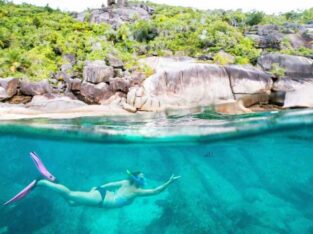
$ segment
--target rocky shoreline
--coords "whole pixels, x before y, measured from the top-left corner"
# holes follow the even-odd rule
[[[188,57],[178,51],[167,51],[168,56],[159,57],[154,53],[147,55],[145,48],[140,48],[136,55],[151,57],[140,59],[134,67],[130,68],[126,66],[117,53],[111,52],[101,60],[85,61],[79,61],[83,68],[75,71],[78,61],[74,54],[62,54],[62,64],[57,72],[53,72],[46,80],[36,82],[12,77],[0,78],[0,119],[31,118],[43,117],[52,118],[70,118],[84,116],[129,115],[134,113],[151,112],[163,112],[169,109],[185,109],[203,106],[213,106],[216,111],[225,114],[236,114],[292,108],[313,108],[313,64],[312,55],[307,57],[287,55],[279,52],[272,53],[268,51],[280,51],[292,48],[312,50],[313,30],[313,21],[306,24],[288,23],[281,25],[254,25],[243,32],[244,36],[252,40],[256,48],[263,51],[256,61],[251,61],[254,65],[234,65],[236,57],[221,50],[215,53],[209,53],[193,57]],[[94,24],[109,23],[114,31],[126,23],[133,23],[138,20],[152,20],[154,9],[144,4],[127,4],[122,6],[112,6],[89,10],[79,13],[72,14],[77,20]],[[100,51],[104,49],[100,43],[95,41],[92,45],[93,50]],[[214,57],[221,58],[227,62],[218,64]],[[238,27],[237,22],[228,22],[234,27]],[[152,35],[156,29],[151,30]]]
[[[221,65],[203,63],[189,57],[152,57],[141,59],[140,63],[153,69],[154,74],[148,77],[141,73],[135,72],[126,77],[118,77],[116,73],[118,68],[123,73],[123,63],[117,59],[112,57],[111,62],[98,61],[86,62],[82,80],[77,78],[64,78],[63,93],[53,87],[48,81],[32,82],[11,78],[0,79],[0,100],[4,103],[0,104],[1,119],[30,118],[44,117],[49,118],[70,118],[86,116],[125,115],[138,112],[160,112],[169,109],[185,109],[200,106],[214,106],[217,112],[229,114],[238,114],[266,110],[286,108],[313,107],[313,98],[311,90],[313,89],[313,60],[308,58],[273,53],[264,55],[259,58],[257,66]],[[277,78],[271,71],[274,63],[284,70],[284,76]]]

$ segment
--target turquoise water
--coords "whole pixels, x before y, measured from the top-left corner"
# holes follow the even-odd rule
[[[0,126],[0,203],[4,202],[39,175],[28,156],[28,151],[36,151],[60,182],[75,190],[88,190],[92,187],[111,181],[126,178],[126,169],[143,171],[148,179],[148,187],[154,187],[166,181],[172,173],[182,176],[180,180],[173,184],[163,193],[153,197],[139,198],[130,205],[119,209],[105,210],[99,208],[81,207],[71,207],[62,198],[44,188],[37,188],[23,200],[12,206],[0,208],[0,233],[219,233],[313,233],[313,114],[309,111],[276,112],[235,117],[218,115],[210,111],[198,113],[163,116],[153,116],[109,119],[93,118],[69,120],[40,120],[9,122],[3,122]]]

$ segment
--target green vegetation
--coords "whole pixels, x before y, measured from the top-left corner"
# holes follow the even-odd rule
[[[52,73],[57,71],[59,67],[65,61],[62,61],[62,55],[69,54],[74,54],[78,61],[74,70],[80,71],[82,62],[87,59],[102,59],[110,50],[115,48],[111,43],[101,38],[105,32],[110,30],[109,26],[104,24],[98,25],[94,24],[82,23],[75,20],[68,14],[46,7],[37,7],[25,4],[21,5],[16,5],[0,1],[0,18],[1,22],[0,27],[0,76],[5,76],[28,77],[32,79],[39,80],[50,77]],[[93,48],[98,42],[103,49]]]
[[[144,56],[177,54],[197,57],[204,54],[212,54],[217,62],[222,64],[229,62],[215,54],[222,50],[234,56],[235,63],[242,64],[250,63],[254,64],[262,50],[256,48],[252,40],[244,36],[244,32],[254,25],[271,23],[282,24],[287,22],[306,23],[313,19],[313,8],[302,12],[291,12],[277,16],[265,14],[261,12],[253,12],[245,13],[239,10],[235,11],[202,11],[189,8],[177,7],[172,7],[164,5],[150,4],[155,10],[151,20],[138,20],[134,23],[126,23],[114,31],[108,24],[94,24],[88,23],[91,15],[91,11],[86,11],[85,18],[86,22],[80,22],[76,20],[68,13],[52,9],[48,6],[44,7],[36,7],[28,4],[16,5],[6,1],[0,0],[0,77],[12,76],[17,77],[27,77],[33,80],[39,80],[49,78],[64,64],[63,57],[68,54],[76,55],[76,62],[73,68],[76,73],[80,75],[85,60],[105,59],[108,54],[114,54],[125,62],[126,68],[136,68],[150,75],[150,70],[137,64],[137,59]],[[308,55],[312,54],[312,50],[305,48],[295,50],[285,41],[283,53]]]
[[[274,63],[272,64],[272,68],[270,72],[270,73],[276,77],[277,78],[281,78],[285,76],[285,69],[281,67],[280,67],[278,63]]]

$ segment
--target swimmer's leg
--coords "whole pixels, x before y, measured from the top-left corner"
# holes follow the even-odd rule
[[[55,192],[61,195],[69,204],[74,205],[98,206],[102,199],[100,194],[96,191],[85,192],[77,191],[72,191],[65,186],[61,184],[54,183],[47,180],[40,180],[36,185],[46,187]]]

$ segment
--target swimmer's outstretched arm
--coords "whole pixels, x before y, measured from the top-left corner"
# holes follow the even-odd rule
[[[171,184],[176,180],[180,178],[180,176],[176,176],[172,175],[169,180],[165,183],[154,189],[138,189],[137,191],[137,195],[140,196],[150,196],[158,194],[162,192]]]
[[[98,187],[104,188],[112,188],[119,187],[126,183],[128,181],[126,180],[121,180],[123,181],[111,182],[110,182],[100,186]],[[97,187],[93,187],[92,190],[95,190]]]

